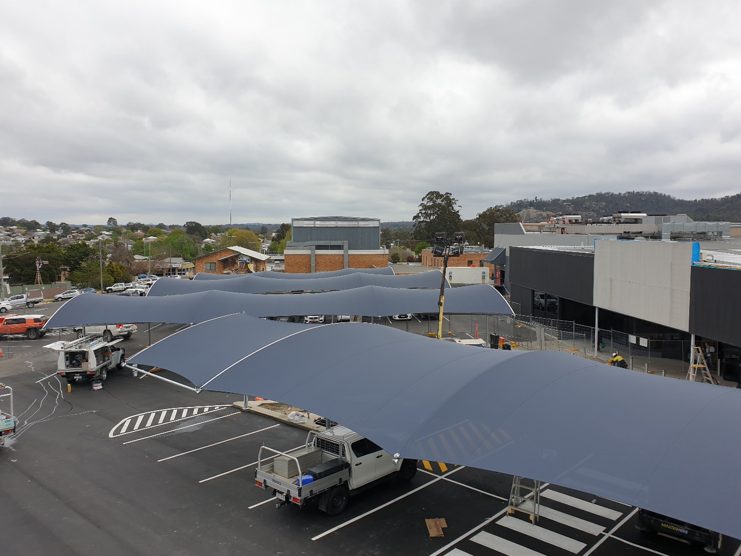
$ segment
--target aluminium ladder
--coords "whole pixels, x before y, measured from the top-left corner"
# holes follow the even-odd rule
[[[687,375],[687,380],[695,382],[697,373],[699,369],[702,378],[702,382],[718,385],[719,383],[716,377],[711,374],[701,347],[697,346],[693,346],[690,358],[690,363]]]
[[[507,515],[511,515],[518,511],[525,513],[533,524],[537,522],[539,518],[541,481],[525,479],[519,476],[513,476],[513,478],[507,511]],[[523,481],[530,481],[530,485],[523,484]]]

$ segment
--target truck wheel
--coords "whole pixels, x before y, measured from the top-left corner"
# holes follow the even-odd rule
[[[111,342],[113,337],[111,331],[109,330],[105,330],[102,336],[105,342]]]
[[[31,308],[35,305],[33,303],[29,302],[27,302],[26,305],[27,308]]]
[[[7,310],[5,307],[0,307],[0,313],[4,313],[8,311]]]
[[[327,497],[324,511],[327,515],[334,516],[343,512],[347,507],[349,500],[349,493],[346,485],[341,485],[333,487],[325,496]]]
[[[397,475],[398,482],[408,482],[416,475],[417,471],[417,460],[411,459],[404,459],[400,468]]]
[[[107,370],[103,369],[100,371],[99,378],[102,382],[103,381],[107,380]]]
[[[35,339],[39,338],[39,333],[38,329],[34,328],[29,328],[26,333],[27,338],[32,340]]]

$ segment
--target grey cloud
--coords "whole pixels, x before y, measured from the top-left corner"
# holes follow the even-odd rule
[[[0,34],[0,215],[70,221],[104,221],[110,214],[124,220],[224,222],[228,216],[226,189],[230,176],[234,185],[234,212],[236,220],[286,221],[299,214],[340,214],[377,216],[387,220],[411,219],[423,194],[432,189],[451,191],[461,201],[465,218],[490,206],[525,197],[572,196],[600,190],[656,189],[684,197],[713,196],[737,191],[741,121],[741,45],[734,25],[741,9],[731,0],[704,6],[700,14],[693,2],[567,2],[461,1],[441,3],[390,1],[351,5],[334,1],[232,4],[95,2],[79,6],[53,2],[3,6]],[[31,206],[24,193],[43,189],[43,198]]]

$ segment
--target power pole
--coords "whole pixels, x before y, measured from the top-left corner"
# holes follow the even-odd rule
[[[3,263],[2,242],[0,242],[0,299],[4,298],[5,292],[4,269]]]

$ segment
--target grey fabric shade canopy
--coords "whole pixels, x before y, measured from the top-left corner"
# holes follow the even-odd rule
[[[273,294],[246,294],[211,290],[197,293],[155,297],[130,297],[106,295],[84,295],[75,297],[60,307],[46,324],[46,329],[112,323],[147,322],[194,323],[231,313],[240,312],[259,317],[270,317],[300,315],[341,315],[384,316],[403,313],[437,313],[438,290],[417,290],[366,286],[358,289],[299,295]],[[470,314],[513,314],[511,307],[496,289],[487,285],[475,285],[449,289],[446,294],[445,313]]]
[[[443,461],[548,481],[668,515],[736,537],[741,537],[741,446],[737,425],[741,422],[741,392],[734,389],[670,379],[615,368],[563,353],[487,350],[433,340],[387,327],[367,324],[302,325],[267,321],[241,314],[221,317],[180,331],[135,355],[129,362],[163,367],[181,375],[198,389],[257,395],[305,408],[346,425],[402,457]]]
[[[334,271],[307,273],[291,273],[268,271],[243,275],[253,277],[283,279],[312,279],[333,277],[359,273],[366,274],[389,275],[394,275],[393,269],[389,266],[385,267],[371,268],[350,268]],[[211,280],[226,279],[238,277],[243,277],[240,275],[198,273],[192,278],[195,280]]]
[[[396,288],[440,288],[441,272],[437,270],[409,275],[392,275],[357,273],[326,278],[298,279],[285,279],[265,278],[258,276],[245,276],[219,280],[201,280],[197,281],[166,278],[159,279],[150,288],[148,296],[158,296],[180,294],[211,290],[217,290],[241,293],[287,293],[297,291],[313,292],[346,290],[371,285]]]

